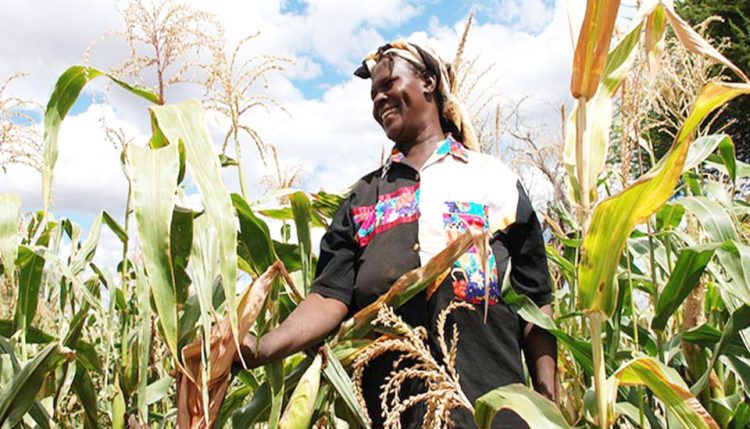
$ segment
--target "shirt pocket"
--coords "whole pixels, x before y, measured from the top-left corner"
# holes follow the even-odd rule
[[[490,306],[496,304],[500,299],[496,258],[488,243],[487,247],[490,252],[487,263],[487,273],[483,270],[482,259],[476,246],[472,245],[454,264],[450,273],[450,282],[452,286],[454,298],[473,304],[480,304],[484,303],[486,293],[485,288],[485,278],[489,289],[488,297]],[[467,231],[482,232],[487,232],[489,228],[488,209],[487,205],[471,202],[446,201],[443,214],[443,227],[448,245]]]

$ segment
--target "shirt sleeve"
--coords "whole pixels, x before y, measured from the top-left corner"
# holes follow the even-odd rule
[[[351,217],[350,202],[350,196],[344,200],[328,229],[321,240],[320,251],[316,271],[316,277],[311,288],[311,292],[317,293],[325,297],[337,299],[349,307],[352,302],[355,278],[355,266],[357,255],[357,245],[354,239],[354,225]]]
[[[498,238],[507,249],[510,257],[511,266],[510,281],[516,292],[526,295],[540,307],[552,302],[551,285],[548,269],[545,246],[541,227],[527,194],[518,181],[518,202],[516,216],[516,222],[512,224],[504,231],[498,232]]]

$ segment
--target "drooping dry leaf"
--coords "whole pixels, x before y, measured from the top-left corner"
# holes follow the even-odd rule
[[[234,356],[237,351],[229,319],[225,318],[219,323],[213,326],[211,334],[211,351],[210,379],[207,384],[209,391],[208,423],[202,400],[202,377],[201,340],[197,340],[183,347],[182,352],[185,371],[178,376],[178,427],[185,429],[204,429],[212,427],[218,417],[219,411],[230,382],[230,372]],[[282,262],[278,261],[272,265],[242,294],[237,309],[237,314],[240,333],[248,332],[259,315],[274,280],[280,275],[288,281],[292,281]]]

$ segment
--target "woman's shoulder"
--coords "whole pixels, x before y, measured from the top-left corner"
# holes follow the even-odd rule
[[[506,181],[512,183],[519,181],[519,175],[504,162],[496,156],[475,151],[467,151],[469,160],[468,164],[475,171],[490,179],[490,178],[496,181]]]

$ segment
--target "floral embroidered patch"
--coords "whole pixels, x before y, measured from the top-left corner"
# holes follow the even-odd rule
[[[454,297],[473,304],[483,303],[485,295],[485,274],[482,268],[482,263],[477,247],[473,246],[455,262],[451,274]],[[446,210],[443,214],[443,223],[448,244],[452,242],[468,230],[477,231],[485,231],[489,230],[488,206],[471,202],[445,202]],[[497,303],[500,296],[496,261],[494,255],[491,251],[486,265],[490,272],[488,281],[489,287],[489,304],[493,305]]]
[[[375,205],[352,208],[352,215],[356,230],[355,239],[361,247],[366,246],[373,237],[400,224],[416,221],[419,216],[419,183],[412,186],[401,188],[391,193],[380,195]]]

